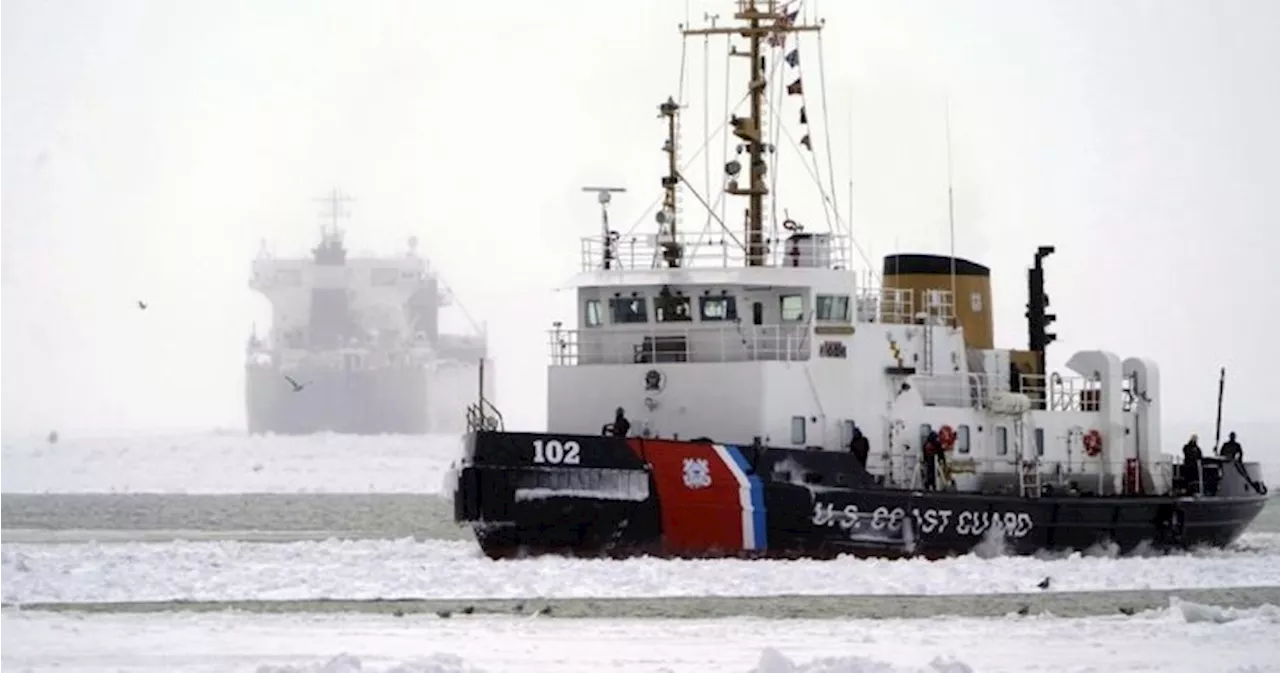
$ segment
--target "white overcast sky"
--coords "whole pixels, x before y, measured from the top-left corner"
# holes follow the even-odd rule
[[[629,227],[657,195],[664,160],[656,105],[677,91],[681,46],[677,23],[708,10],[728,15],[732,3],[576,1],[5,0],[3,7],[3,427],[9,432],[243,427],[242,361],[245,336],[266,307],[246,286],[250,261],[264,236],[280,252],[305,250],[316,234],[316,197],[335,185],[356,196],[348,237],[354,248],[399,252],[410,234],[492,335],[500,403],[511,424],[541,428],[545,413],[545,327],[572,314],[551,290],[578,268],[578,237],[597,231],[597,207],[579,186],[610,182],[630,189],[615,201],[614,219]],[[1059,252],[1047,260],[1049,293],[1059,319],[1051,364],[1080,348],[1154,357],[1162,367],[1165,414],[1179,421],[1213,420],[1218,366],[1228,367],[1227,423],[1276,420],[1280,161],[1280,1],[825,1],[823,54],[838,200],[844,210],[852,164],[855,234],[875,258],[895,250],[947,253],[944,101],[950,99],[958,253],[993,267],[999,344],[1025,348],[1025,269],[1037,245],[1054,244]],[[688,150],[702,143],[704,72],[710,72],[712,128],[723,115],[724,42],[712,42],[708,69],[700,37],[688,42],[685,128]],[[815,227],[823,218],[812,184],[784,149],[782,208]],[[816,145],[825,151],[816,42],[800,44]],[[780,117],[798,138],[793,100]]]

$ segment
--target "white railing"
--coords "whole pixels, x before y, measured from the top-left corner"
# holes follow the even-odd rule
[[[954,304],[950,290],[929,290],[925,295],[921,305],[917,305],[914,291],[910,288],[889,288],[874,286],[859,287],[856,299],[856,314],[858,322],[869,323],[900,324],[913,324],[925,321],[937,325],[948,325],[954,323]]]
[[[1100,381],[1078,376],[1065,377],[1053,372],[1050,376],[1038,375],[1019,375],[1020,391],[1031,399],[1035,407],[1052,411],[1100,411],[1102,393]]]
[[[686,268],[725,268],[746,266],[746,240],[742,234],[730,235],[722,231],[715,233],[693,234],[678,234],[674,237],[652,234],[621,236],[607,240],[600,236],[581,238],[581,267],[582,271],[654,269],[666,267],[664,242],[672,242],[680,248],[680,266]],[[788,236],[764,238],[766,264],[775,267],[849,269],[850,238],[845,235],[816,233],[807,238],[792,239]]]
[[[750,361],[800,361],[810,359],[812,348],[809,324],[762,326],[751,326],[730,324],[722,327],[655,328],[633,328],[555,329],[549,331],[551,363],[558,365],[741,362]]]

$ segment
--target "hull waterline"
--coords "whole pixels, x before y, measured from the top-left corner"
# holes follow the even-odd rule
[[[1226,546],[1238,539],[1266,505],[1266,499],[1232,466],[1224,470],[1214,497],[1060,495],[1032,498],[1014,496],[881,488],[850,454],[743,447],[705,443],[561,435],[541,441],[575,445],[578,463],[570,465],[540,463],[521,449],[543,436],[527,433],[481,433],[469,437],[467,459],[458,473],[454,518],[473,527],[483,552],[493,558],[545,554],[621,557],[644,555],[695,558],[830,558],[845,554],[882,557],[921,556],[934,558],[973,552],[981,546],[997,544],[1003,553],[1029,554],[1044,550],[1085,550],[1098,545],[1113,545],[1120,551]],[[818,474],[833,483],[811,483]]]

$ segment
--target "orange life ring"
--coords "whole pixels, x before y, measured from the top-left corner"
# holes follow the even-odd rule
[[[1083,439],[1083,443],[1086,454],[1091,457],[1097,457],[1102,451],[1102,445],[1103,441],[1101,433],[1096,429],[1091,429],[1085,435]]]
[[[955,445],[956,439],[956,434],[953,428],[948,425],[944,425],[939,429],[938,436],[939,442],[944,451],[951,451]]]

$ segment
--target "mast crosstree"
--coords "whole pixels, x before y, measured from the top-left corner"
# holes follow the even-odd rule
[[[741,147],[749,157],[748,175],[745,188],[736,177],[742,168],[738,162],[732,161],[725,166],[730,178],[725,191],[729,194],[748,197],[748,206],[745,213],[747,241],[746,266],[764,266],[766,257],[763,228],[764,197],[770,193],[765,180],[768,168],[765,156],[764,127],[765,90],[767,81],[762,42],[770,41],[782,42],[786,34],[821,31],[821,24],[797,24],[799,9],[783,9],[776,0],[739,0],[733,19],[746,23],[734,26],[712,26],[704,28],[681,28],[685,36],[708,35],[740,35],[748,40],[748,50],[742,53],[735,47],[730,55],[748,58],[750,66],[750,76],[748,82],[749,116],[744,118],[733,117],[730,121],[734,135],[744,143]]]

